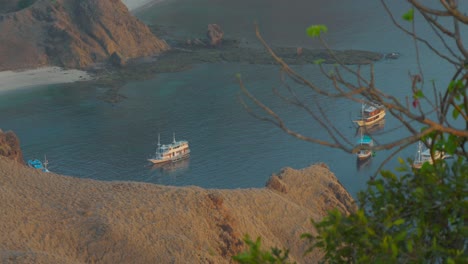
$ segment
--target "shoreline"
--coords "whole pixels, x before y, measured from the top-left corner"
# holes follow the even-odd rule
[[[79,81],[89,81],[95,79],[89,71],[74,69],[66,69],[56,66],[46,66],[42,67],[29,69],[11,70],[0,71],[0,93],[15,90],[51,84],[72,83]],[[134,12],[149,5],[152,5],[164,1],[162,0],[121,0],[124,5],[126,5],[130,12]]]
[[[132,13],[133,13],[138,10],[164,1],[166,0],[121,0],[123,4],[127,6],[128,10]]]
[[[50,84],[69,83],[80,81],[88,81],[94,79],[89,72],[75,69],[65,69],[55,66],[48,66],[39,68],[16,71],[10,70],[0,72],[0,92],[8,91]]]

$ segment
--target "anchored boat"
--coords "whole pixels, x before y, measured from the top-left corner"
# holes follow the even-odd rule
[[[175,133],[173,136],[173,142],[169,144],[165,144],[161,145],[160,142],[160,136],[158,133],[158,145],[154,157],[147,160],[155,164],[160,164],[170,162],[175,162],[189,157],[190,151],[188,141],[183,140],[177,141],[175,139]]]
[[[450,157],[449,155],[445,155],[443,152],[435,150],[432,157],[430,150],[430,149],[425,147],[423,143],[419,141],[416,155],[415,159],[413,163],[413,168],[418,169],[420,169],[425,162],[428,162],[429,164],[433,164],[435,160],[445,159]]]
[[[49,172],[48,167],[47,169],[48,163],[48,159],[47,161],[46,156],[44,156],[44,162],[43,162],[38,159],[31,159],[27,161],[27,165],[32,168],[38,169],[44,172]]]
[[[361,137],[357,143],[360,148],[358,152],[357,151],[357,156],[359,160],[365,160],[371,157],[373,153],[371,149],[370,148],[374,145],[371,137],[367,135],[363,135],[365,136],[361,136]]]
[[[361,116],[359,119],[352,121],[355,123],[359,126],[370,126],[375,124],[384,119],[384,118],[386,114],[384,106],[377,104],[373,103],[371,104],[364,104],[362,105]]]

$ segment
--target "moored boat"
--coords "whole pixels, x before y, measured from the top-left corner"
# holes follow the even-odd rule
[[[382,105],[377,104],[373,103],[374,104],[364,104],[362,105],[361,116],[357,119],[352,121],[355,123],[359,126],[370,126],[375,124],[384,119],[386,112],[384,106]]]
[[[154,157],[147,160],[155,164],[161,164],[169,162],[175,162],[189,157],[190,151],[188,141],[183,140],[177,141],[175,139],[175,133],[173,137],[173,142],[169,144],[165,144],[161,145],[160,142],[160,137],[158,134],[158,145]]]
[[[369,158],[373,155],[373,151],[370,148],[374,145],[371,137],[367,135],[363,135],[358,141],[357,143],[359,147],[359,151],[357,152],[357,156],[359,160],[365,160]]]
[[[43,162],[38,159],[31,159],[27,161],[27,165],[32,168],[40,170],[44,172],[49,172],[48,167],[47,169],[48,162],[45,156],[44,162]]]
[[[371,125],[365,126],[358,126],[356,130],[356,136],[363,133],[364,134],[376,134],[384,132],[382,131],[385,127],[385,119],[383,119]]]
[[[416,169],[420,169],[424,163],[426,163],[433,164],[435,160],[437,160],[444,159],[450,157],[449,155],[445,155],[443,152],[435,150],[432,157],[430,149],[425,147],[423,143],[419,140],[416,156],[413,163],[412,167]]]

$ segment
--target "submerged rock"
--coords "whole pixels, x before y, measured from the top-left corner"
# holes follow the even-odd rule
[[[400,53],[394,52],[389,53],[385,54],[385,59],[398,59],[400,57]]]
[[[207,36],[211,46],[213,47],[217,47],[221,45],[223,38],[224,32],[222,31],[220,26],[216,24],[209,24],[208,27]]]

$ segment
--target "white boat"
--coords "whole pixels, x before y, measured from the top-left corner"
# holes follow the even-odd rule
[[[359,126],[370,126],[375,124],[384,119],[386,113],[385,109],[383,105],[373,104],[364,104],[362,105],[361,116],[357,120],[353,120],[353,122],[357,124]]]
[[[158,133],[158,145],[154,157],[147,160],[155,164],[160,164],[170,162],[175,162],[189,157],[190,151],[188,141],[183,140],[179,141],[175,141],[175,133],[173,137],[173,142],[169,144],[165,144],[161,145],[160,142],[160,137]]]
[[[420,169],[425,162],[428,162],[429,164],[433,164],[435,160],[445,159],[445,158],[449,157],[449,156],[440,151],[434,151],[434,156],[431,156],[431,154],[430,149],[426,148],[423,143],[419,141],[416,155],[415,159],[413,163],[413,168],[418,169]]]
[[[370,136],[366,135],[362,136],[361,134],[361,137],[357,143],[358,144],[360,148],[358,152],[357,151],[357,156],[359,160],[365,160],[369,158],[373,155],[373,151],[370,148],[374,145],[373,142],[372,138]]]

